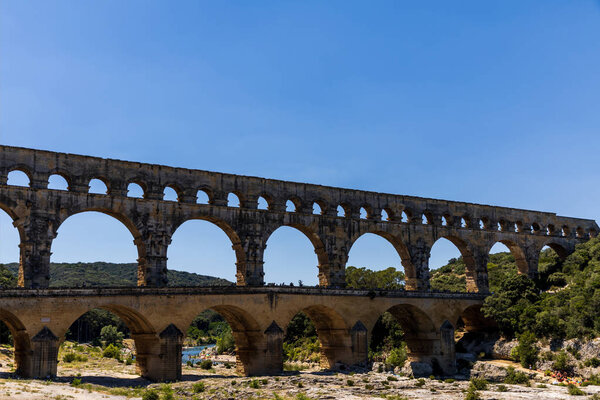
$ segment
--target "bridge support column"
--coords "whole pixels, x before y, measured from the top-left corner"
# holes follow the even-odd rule
[[[155,382],[180,380],[182,375],[182,367],[181,363],[183,339],[183,333],[173,324],[171,324],[158,335],[147,333],[131,335],[135,341],[137,352],[137,368],[140,375],[145,378]]]
[[[357,321],[353,327],[350,331],[351,340],[352,346],[352,364],[366,364],[368,361],[368,348],[367,333],[367,329],[361,321]]]
[[[265,331],[266,340],[265,363],[265,374],[280,374],[283,370],[283,342],[284,332],[274,320],[269,327]]]
[[[454,336],[454,329],[451,324],[446,321],[437,333],[415,333],[405,338],[408,350],[408,358],[410,363],[423,363],[431,365],[432,371],[423,371],[423,376],[428,376],[432,373],[435,375],[450,375],[456,373],[455,349]]]
[[[241,242],[232,246],[236,254],[237,259],[236,266],[237,271],[236,276],[238,286],[264,286],[263,256],[266,245],[263,242],[262,235],[253,228],[250,229],[246,228],[242,232],[238,232],[240,236]]]
[[[351,245],[345,238],[340,238],[331,233],[325,236],[325,249],[316,249],[315,251],[319,260],[319,286],[335,288],[342,288],[346,286],[345,275],[345,268],[348,257],[348,253]]]
[[[536,281],[538,277],[538,269],[539,259],[540,253],[536,246],[532,245],[526,249],[525,254],[525,259],[528,267],[527,272],[528,277]]]
[[[59,346],[58,339],[46,326],[31,339],[32,354],[30,378],[39,378],[52,377],[56,376],[57,372],[58,346]],[[27,374],[25,370],[23,374]]]
[[[466,276],[466,281],[467,291],[470,292],[489,293],[489,286],[487,270],[487,265],[489,258],[489,254],[483,250],[477,250],[473,252],[474,267],[474,271],[467,271]]]
[[[167,286],[168,281],[167,276],[167,249],[171,241],[171,236],[163,231],[154,231],[148,230],[143,236],[133,241],[137,245],[140,256],[138,260],[138,286],[163,287]]]
[[[22,230],[25,236],[20,243],[20,262],[18,284],[20,287],[31,288],[45,288],[49,287],[50,270],[49,270],[52,240],[55,236],[53,229],[54,222],[50,215],[36,212],[32,212],[24,221],[19,221],[15,222],[15,227],[22,223]]]
[[[406,290],[413,290],[426,291],[430,290],[430,283],[429,262],[431,247],[421,238],[419,238],[412,243],[406,244],[410,255],[410,260],[402,260],[402,265],[404,266],[406,275]]]

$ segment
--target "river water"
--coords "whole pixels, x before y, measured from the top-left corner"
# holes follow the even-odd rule
[[[198,358],[194,358],[194,356],[196,356],[201,353],[203,349],[207,348],[211,348],[215,346],[215,344],[211,344],[207,345],[204,345],[192,347],[184,348],[182,351],[182,364],[186,364],[188,360],[192,360],[194,363],[202,361]]]

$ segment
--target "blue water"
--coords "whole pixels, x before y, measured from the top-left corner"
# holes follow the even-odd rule
[[[182,364],[186,364],[188,360],[192,360],[194,363],[202,361],[200,359],[196,358],[191,358],[191,356],[197,356],[202,350],[206,348],[210,348],[215,346],[215,344],[208,344],[210,345],[205,345],[192,347],[183,349],[182,352]]]

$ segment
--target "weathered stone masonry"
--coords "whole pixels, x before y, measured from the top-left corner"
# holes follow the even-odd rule
[[[453,331],[460,318],[469,332],[490,326],[478,311],[488,290],[487,262],[490,249],[497,241],[506,244],[514,255],[520,272],[535,276],[541,248],[548,244],[563,258],[575,249],[575,245],[595,235],[599,228],[593,220],[562,217],[549,213],[378,193],[154,165],[5,146],[0,146],[0,208],[11,216],[20,236],[19,289],[0,289],[0,318],[11,330],[15,343],[15,365],[20,376],[43,377],[56,374],[58,347],[70,325],[82,314],[97,307],[116,313],[129,327],[137,349],[137,365],[141,375],[154,380],[176,380],[181,378],[181,346],[189,324],[198,313],[208,308],[218,312],[229,322],[235,338],[238,370],[245,375],[279,373],[282,369],[282,339],[288,323],[299,310],[305,312],[315,324],[321,345],[323,367],[366,362],[367,346],[373,326],[381,313],[389,311],[402,325],[411,361],[433,363],[449,374],[455,369]],[[96,210],[120,220],[131,232],[138,250],[138,288],[48,289],[52,242],[61,224],[73,214]],[[167,251],[174,231],[189,219],[203,219],[217,224],[229,237],[236,255],[237,287],[207,288],[167,288]],[[263,287],[263,255],[269,235],[283,225],[295,227],[309,238],[317,255],[320,287],[314,288]],[[364,233],[374,233],[388,240],[399,253],[407,278],[407,291],[344,290],[345,268],[351,246]],[[431,293],[429,282],[429,254],[434,242],[443,236],[458,246],[467,266],[467,293]],[[7,175],[14,170],[24,171],[30,179],[30,187],[7,186]],[[57,173],[68,181],[68,190],[48,190],[48,179]],[[101,179],[109,189],[106,194],[88,194],[90,179]],[[128,184],[137,183],[144,189],[144,199],[127,197]],[[166,186],[178,192],[178,202],[162,200]],[[199,189],[209,194],[209,204],[196,204]],[[241,207],[228,207],[228,194],[237,194]],[[268,210],[257,209],[259,196],[268,201]],[[296,206],[293,212],[285,211],[288,199]],[[313,214],[314,203],[319,204],[321,214]],[[337,206],[344,208],[344,216],[338,216]],[[361,218],[361,208],[366,211],[366,218]]]
[[[167,251],[172,235],[181,224],[190,219],[203,219],[218,224],[230,238],[237,258],[237,285],[263,286],[263,257],[268,237],[281,225],[296,227],[310,239],[317,255],[320,286],[343,287],[345,266],[351,246],[364,233],[374,233],[387,239],[399,253],[407,276],[407,289],[427,290],[429,286],[429,257],[431,248],[438,238],[447,238],[458,247],[467,264],[468,291],[488,291],[486,266],[490,248],[497,242],[505,243],[514,255],[521,272],[535,276],[540,249],[545,245],[553,247],[562,256],[569,254],[577,243],[596,234],[599,226],[592,220],[562,217],[549,213],[354,190],[195,170],[4,146],[0,146],[0,207],[12,216],[21,236],[21,264],[19,282],[22,287],[41,288],[48,287],[51,246],[60,225],[71,215],[92,210],[109,214],[124,223],[132,234],[139,253],[139,286],[166,287]],[[21,170],[30,177],[30,188],[7,186],[7,174],[13,170]],[[68,182],[68,191],[48,189],[48,178],[54,174],[62,175]],[[109,189],[105,195],[88,193],[90,179],[101,179]],[[126,197],[129,183],[138,183],[144,190],[144,199]],[[165,187],[172,187],[178,194],[178,202],[163,201]],[[227,197],[232,192],[240,198],[240,207],[228,207]],[[200,189],[209,195],[209,204],[195,204]],[[259,196],[268,201],[268,210],[257,210]],[[285,212],[288,199],[294,203],[296,212]],[[319,204],[321,215],[313,214],[313,203]],[[338,217],[337,206],[343,207],[346,215]],[[361,207],[366,211],[366,218],[360,219]],[[382,210],[388,218],[382,221]]]

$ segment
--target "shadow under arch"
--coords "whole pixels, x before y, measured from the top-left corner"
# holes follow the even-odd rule
[[[330,307],[323,305],[313,305],[298,310],[291,316],[287,317],[286,332],[292,319],[298,314],[302,312],[309,318],[314,325],[320,343],[321,353],[320,364],[323,369],[333,369],[337,363],[352,364],[353,360],[348,358],[348,354],[343,350],[348,348],[351,344],[350,330],[348,325],[342,316],[337,311]]]
[[[237,286],[243,286],[247,284],[247,269],[246,256],[241,239],[236,231],[224,220],[210,216],[200,215],[195,215],[178,222],[172,226],[172,230],[171,237],[173,237],[179,228],[187,222],[196,220],[209,222],[215,225],[223,231],[231,241],[233,250],[234,250],[236,261],[236,270]],[[168,253],[168,247],[167,249],[167,255]]]
[[[264,333],[259,324],[249,311],[243,309],[237,306],[226,304],[219,304],[206,307],[186,322],[186,335],[187,333],[187,328],[191,326],[196,316],[207,310],[210,310],[220,314],[229,325],[231,329],[235,344],[236,362],[236,368],[238,372],[243,375],[252,375],[256,369],[256,365],[261,363],[261,358],[257,353],[261,351],[261,344],[264,338]]]
[[[297,230],[307,237],[312,245],[317,258],[318,264],[317,269],[318,267],[319,286],[329,286],[329,258],[325,250],[324,244],[317,232],[304,225],[295,223],[285,223],[278,226],[274,229],[270,231],[265,235],[264,240],[265,247],[270,237],[280,228],[285,226],[293,228]]]
[[[408,356],[409,361],[423,362],[435,364],[439,364],[441,360],[433,361],[434,356],[439,339],[437,332],[436,326],[431,318],[422,309],[410,304],[397,304],[387,309],[372,326],[370,330],[372,338],[379,321],[388,313],[398,322],[403,334],[402,340],[406,343]],[[370,345],[372,348],[373,344],[371,341]]]
[[[567,258],[570,253],[567,249],[560,244],[552,241],[549,241],[544,243],[540,249],[540,252],[547,246],[556,252],[556,253],[562,262],[563,261]]]
[[[417,289],[412,287],[414,282],[417,280],[417,272],[411,260],[410,252],[407,247],[402,241],[401,239],[387,232],[377,230],[373,231],[365,232],[357,236],[351,241],[348,255],[357,241],[366,234],[374,234],[384,239],[392,245],[400,258],[401,263],[403,267],[406,278],[406,289],[409,290]]]
[[[509,250],[513,256],[519,273],[521,274],[528,275],[529,271],[529,265],[524,251],[519,245],[512,241],[508,240],[500,240],[493,243],[489,248],[488,253],[491,249],[496,243],[501,243],[505,245]]]
[[[29,335],[21,321],[13,314],[7,310],[0,308],[0,321],[4,322],[10,331],[13,338],[14,348],[14,353],[15,371],[17,375],[24,376],[30,376],[32,366],[31,353],[31,344]]]
[[[59,342],[64,341],[67,330],[80,318],[88,312],[94,309],[99,309],[108,311],[120,318],[131,332],[131,338],[135,341],[136,355],[136,365],[139,374],[143,377],[152,379],[151,374],[155,371],[150,371],[150,365],[152,357],[160,343],[160,340],[155,329],[149,321],[139,312],[127,306],[111,303],[106,303],[87,309],[72,320],[66,329],[59,333]]]

